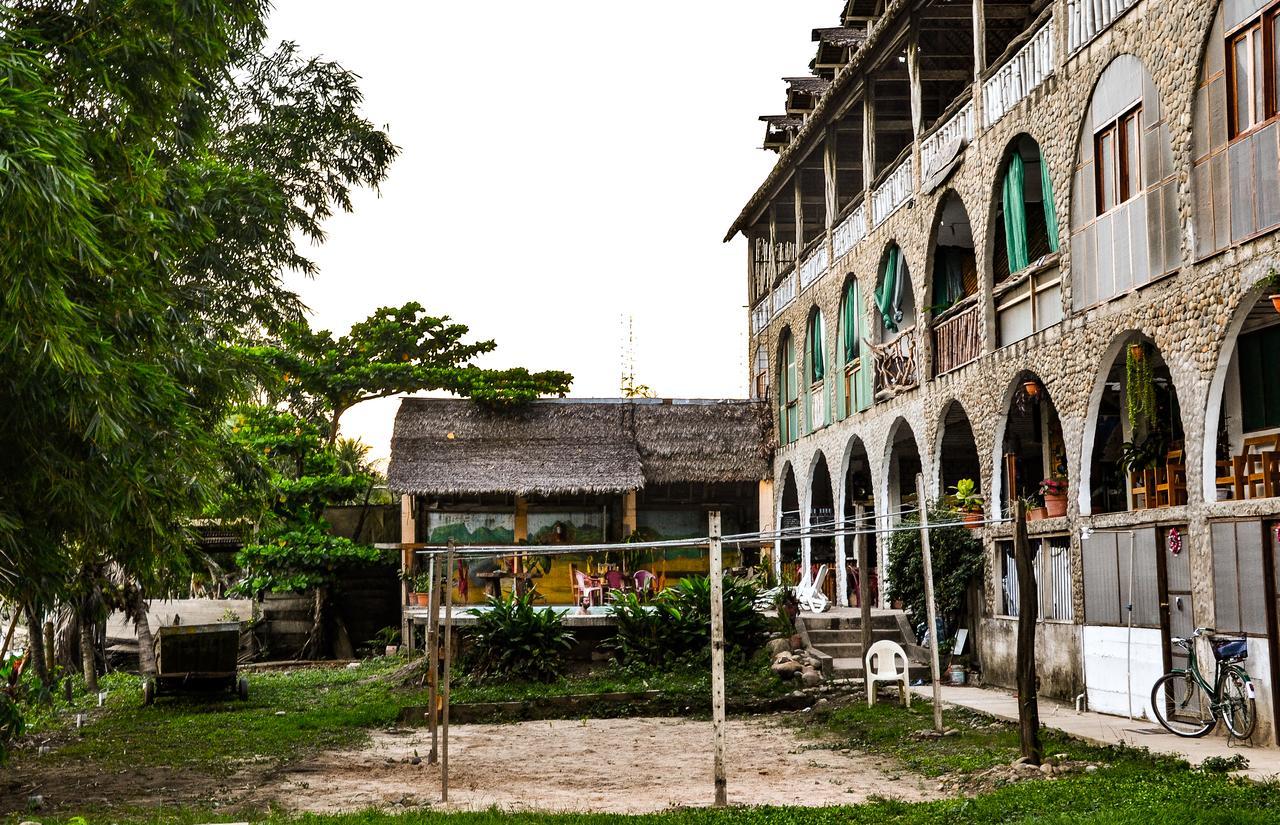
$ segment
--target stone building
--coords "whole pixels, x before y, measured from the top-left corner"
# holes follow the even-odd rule
[[[1169,640],[1203,626],[1250,637],[1248,667],[1258,689],[1259,741],[1273,742],[1280,666],[1276,600],[1280,553],[1277,442],[1280,425],[1280,311],[1269,300],[1280,216],[1279,4],[1272,0],[971,0],[848,0],[836,25],[813,31],[819,47],[808,77],[788,79],[785,113],[765,117],[766,147],[780,153],[777,164],[730,228],[747,240],[751,386],[775,408],[774,517],[783,528],[847,522],[861,504],[887,529],[916,505],[915,475],[922,472],[929,499],[943,495],[963,477],[976,481],[985,499],[987,561],[975,645],[988,683],[1012,685],[1017,585],[1007,519],[1014,496],[1043,504],[1042,481],[1065,482],[1065,513],[1030,524],[1039,580],[1038,658],[1044,691],[1111,713],[1148,714],[1151,684],[1181,656]],[[779,542],[778,561],[834,564],[836,600],[848,602],[847,542],[839,539]]]

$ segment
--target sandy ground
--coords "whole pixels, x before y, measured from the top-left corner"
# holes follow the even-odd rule
[[[671,807],[709,804],[712,796],[712,736],[710,722],[664,718],[608,720],[545,721],[500,725],[470,725],[451,728],[450,808],[631,813],[653,812]],[[730,804],[823,806],[861,803],[872,796],[912,801],[942,797],[935,784],[903,772],[892,761],[856,752],[833,750],[801,738],[773,718],[757,717],[727,722]],[[286,769],[278,786],[262,789],[266,798],[294,812],[332,813],[372,808],[387,809],[436,805],[439,799],[439,767],[424,764],[431,743],[427,731],[418,730],[377,734],[364,750],[332,752]],[[417,765],[406,762],[417,754],[425,759]]]

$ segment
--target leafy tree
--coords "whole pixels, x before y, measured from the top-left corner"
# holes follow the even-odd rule
[[[213,498],[225,458],[234,457],[220,424],[250,390],[251,364],[229,345],[301,318],[301,304],[280,280],[285,270],[315,271],[297,247],[298,239],[321,240],[323,219],[350,206],[350,187],[378,184],[397,151],[385,134],[360,116],[357,78],[332,62],[302,58],[291,44],[265,51],[266,0],[140,0],[8,0],[0,11],[0,290],[0,393],[7,399],[0,434],[0,595],[20,601],[34,625],[52,601],[72,593],[80,547],[118,565],[128,577],[154,587],[182,580],[192,539],[183,525]]]
[[[945,628],[953,626],[962,613],[968,588],[983,573],[983,548],[980,540],[971,530],[959,524],[960,516],[951,510],[930,507],[930,523],[943,525],[930,527],[930,545],[937,614]],[[920,536],[918,530],[903,530],[892,535],[888,554],[889,598],[901,602],[916,622],[923,622],[927,614],[924,591],[923,558]],[[919,525],[918,518],[906,517],[901,524],[905,527]]]
[[[469,328],[444,316],[431,316],[415,301],[397,308],[383,307],[352,327],[348,334],[336,338],[329,330],[314,331],[303,321],[288,324],[280,329],[277,342],[252,349],[252,354],[266,363],[281,377],[284,394],[294,409],[327,422],[329,444],[337,442],[341,417],[350,408],[365,401],[418,391],[442,390],[489,404],[518,404],[546,395],[565,395],[573,377],[561,371],[531,372],[523,368],[496,370],[479,368],[471,360],[496,350],[495,341],[464,342]]]

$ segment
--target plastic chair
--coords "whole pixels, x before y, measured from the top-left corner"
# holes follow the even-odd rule
[[[604,579],[609,589],[620,591],[624,589],[624,578],[621,572],[615,569],[611,569],[605,572]]]
[[[795,592],[797,600],[801,609],[809,612],[820,613],[828,609],[830,602],[822,591],[829,571],[828,565],[824,564],[819,567],[816,578],[811,579],[806,575],[805,579],[796,587]]]
[[[585,608],[593,603],[598,605],[603,604],[603,586],[589,578],[573,565],[571,571],[574,594],[577,603]]]
[[[645,570],[638,570],[633,575],[636,592],[641,595],[652,595],[656,587],[657,576],[652,572]]]
[[[910,706],[909,661],[903,648],[895,642],[888,640],[881,640],[871,645],[864,658],[864,665],[867,682],[867,698],[869,707],[875,704],[877,683],[884,682],[897,684],[906,707]],[[901,671],[897,666],[901,659]]]

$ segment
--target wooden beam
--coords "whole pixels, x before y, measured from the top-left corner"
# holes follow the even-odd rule
[[[924,585],[928,631],[933,700],[933,715],[935,730],[939,734],[943,732],[941,685],[939,654],[940,639],[937,619],[931,551],[928,507],[923,476],[917,473],[916,480],[917,500],[920,512],[920,531]]]
[[[974,50],[973,59],[974,72],[972,79],[976,82],[980,80],[986,69],[985,27],[986,15],[984,8],[984,0],[972,0],[972,17]],[[974,122],[981,123],[980,119]]]
[[[920,9],[919,13],[923,21],[942,20],[958,20],[971,19],[973,12],[962,5],[926,6]],[[1027,15],[1025,7],[1018,5],[993,5],[985,10],[985,19],[992,20],[1024,20]]]
[[[711,675],[714,753],[714,804],[719,808],[727,805],[725,706],[725,649],[723,603],[723,580],[721,526],[721,512],[713,511],[708,514],[710,547],[709,574],[710,582],[712,671]]]

